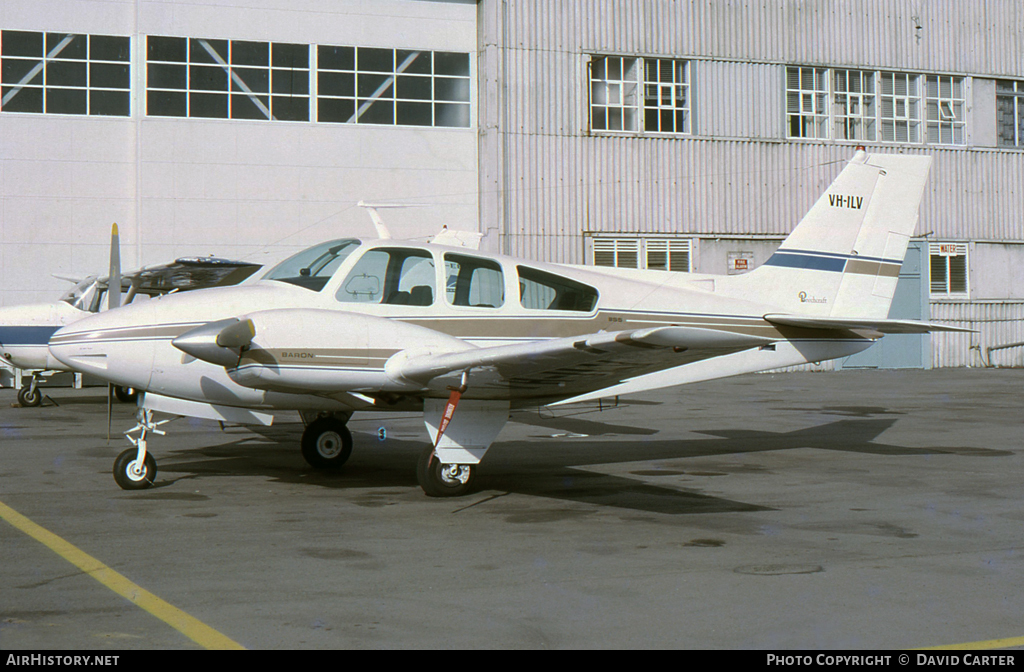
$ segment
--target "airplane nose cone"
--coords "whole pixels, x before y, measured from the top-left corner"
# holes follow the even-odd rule
[[[116,384],[145,390],[150,382],[153,357],[153,345],[151,341],[139,339],[115,310],[86,318],[55,332],[49,342],[49,350],[52,356],[72,370],[91,375]]]

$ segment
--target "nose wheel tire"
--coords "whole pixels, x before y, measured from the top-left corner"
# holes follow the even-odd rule
[[[155,480],[157,472],[157,464],[151,454],[147,453],[141,465],[137,461],[138,450],[133,447],[124,451],[116,458],[113,469],[113,475],[117,484],[124,490],[138,490],[150,487]]]
[[[42,395],[38,388],[33,388],[29,386],[25,386],[20,388],[17,394],[18,403],[23,407],[35,407],[40,405],[41,401]]]
[[[115,386],[113,388],[115,398],[122,403],[137,403],[138,391],[131,387]]]
[[[353,444],[353,439],[344,422],[336,418],[328,416],[316,419],[307,426],[301,438],[301,451],[304,458],[313,468],[326,469],[337,469],[344,465],[351,455]]]
[[[455,497],[467,494],[473,490],[476,472],[476,465],[465,465],[443,464],[434,454],[433,446],[427,448],[421,453],[417,466],[417,479],[425,494],[432,497]]]

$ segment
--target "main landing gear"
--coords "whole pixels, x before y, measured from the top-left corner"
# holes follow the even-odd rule
[[[417,480],[426,495],[433,497],[453,497],[465,495],[472,491],[476,472],[476,465],[462,464],[443,464],[436,455],[434,446],[428,446],[420,455],[417,465]]]
[[[346,425],[350,416],[335,414],[318,416],[309,421],[302,435],[300,443],[303,457],[314,468],[327,470],[340,469],[351,456],[353,445],[353,438]],[[443,464],[436,455],[434,446],[429,446],[422,452],[417,465],[417,480],[426,494],[433,497],[449,497],[460,496],[470,492],[474,485],[475,465],[461,464]]]
[[[320,469],[338,469],[347,461],[351,454],[353,445],[353,438],[346,425],[350,416],[329,415],[319,417],[308,424],[302,435],[300,444],[303,457],[312,467]]]

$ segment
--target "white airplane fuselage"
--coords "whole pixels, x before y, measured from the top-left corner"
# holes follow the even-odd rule
[[[48,344],[51,336],[59,329],[87,317],[92,314],[62,301],[52,303],[32,304],[7,307],[0,309],[0,355],[5,363],[17,369],[67,371],[72,370],[54,357],[48,350]]]
[[[730,374],[845,356],[868,347],[874,339],[847,331],[830,334],[828,338],[780,328],[765,321],[762,316],[779,308],[741,299],[730,278],[654,271],[626,271],[545,264],[439,246],[373,241],[353,252],[319,291],[269,279],[248,286],[208,289],[167,296],[90,317],[56,333],[49,347],[55,357],[69,366],[113,382],[160,395],[206,403],[259,409],[350,410],[360,405],[345,393],[446,397],[453,378],[441,378],[425,386],[392,373],[403,358],[598,333],[675,326],[721,330],[769,342],[786,341],[788,345],[748,355]],[[342,284],[364,254],[375,248],[413,250],[432,255],[435,287],[445,288],[445,254],[485,259],[500,266],[504,281],[502,306],[454,306],[443,291],[425,306],[338,302]],[[238,317],[254,319],[258,349],[241,356],[235,366],[222,366],[190,356],[170,341],[205,324]],[[588,311],[525,307],[518,273],[524,266],[597,289],[598,299]],[[562,399],[593,390],[586,382],[553,380],[519,388],[490,379],[482,366],[465,394],[466,398]]]

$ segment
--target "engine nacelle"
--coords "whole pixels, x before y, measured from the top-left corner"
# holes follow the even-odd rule
[[[256,312],[239,319],[251,322],[253,335],[249,344],[239,349],[240,355],[235,364],[226,367],[231,379],[243,386],[259,389],[289,392],[325,393],[340,392],[413,392],[423,389],[422,384],[389,375],[386,364],[390,358],[401,352],[429,355],[458,351],[475,347],[457,338],[426,328],[391,319],[357,313],[314,309],[280,309]]]

